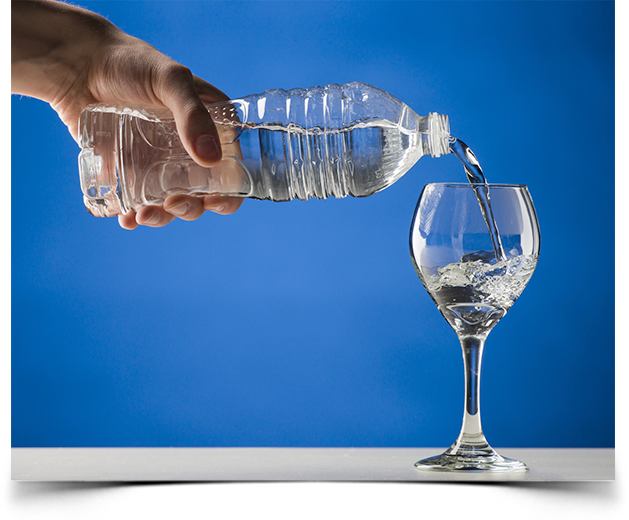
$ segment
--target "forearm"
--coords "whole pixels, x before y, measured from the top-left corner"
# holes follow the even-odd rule
[[[12,25],[11,29],[12,93],[27,95],[41,99],[52,104],[62,97],[82,73],[86,71],[94,52],[102,40],[118,30],[105,19],[91,12],[64,3],[47,0],[13,0],[11,9]]]

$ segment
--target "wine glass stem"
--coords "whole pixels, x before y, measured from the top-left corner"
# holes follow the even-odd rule
[[[465,336],[460,338],[463,353],[465,376],[465,405],[463,421],[461,432],[455,446],[459,447],[464,446],[480,449],[489,447],[482,431],[480,413],[480,375],[483,350],[485,341],[484,337],[472,336]]]

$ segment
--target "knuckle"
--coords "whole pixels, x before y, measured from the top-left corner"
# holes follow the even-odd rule
[[[192,83],[193,79],[193,76],[189,68],[179,63],[171,61],[165,66],[164,70],[165,76],[173,81],[184,81]]]
[[[193,77],[191,71],[186,67],[173,61],[164,67],[161,72],[162,82],[165,88],[170,89],[181,89],[183,85],[188,90],[193,84]]]

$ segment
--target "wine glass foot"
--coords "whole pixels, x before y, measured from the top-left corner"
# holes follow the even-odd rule
[[[415,463],[415,467],[420,470],[443,471],[489,471],[493,472],[508,471],[526,471],[527,467],[523,462],[513,459],[503,457],[490,447],[482,450],[474,449],[459,449],[456,451],[447,450],[444,454],[427,458],[419,461]]]

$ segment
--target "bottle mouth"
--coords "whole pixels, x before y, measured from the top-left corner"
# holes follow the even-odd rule
[[[450,153],[450,134],[449,119],[447,115],[440,115],[437,113],[430,113],[428,119],[430,142],[431,156],[436,158]]]
[[[122,213],[122,209],[120,205],[120,196],[121,192],[119,180],[116,175],[112,180],[112,174],[103,167],[103,158],[91,148],[85,146],[79,154],[79,170],[81,187],[84,197],[85,206],[92,215],[100,217],[116,216]]]

